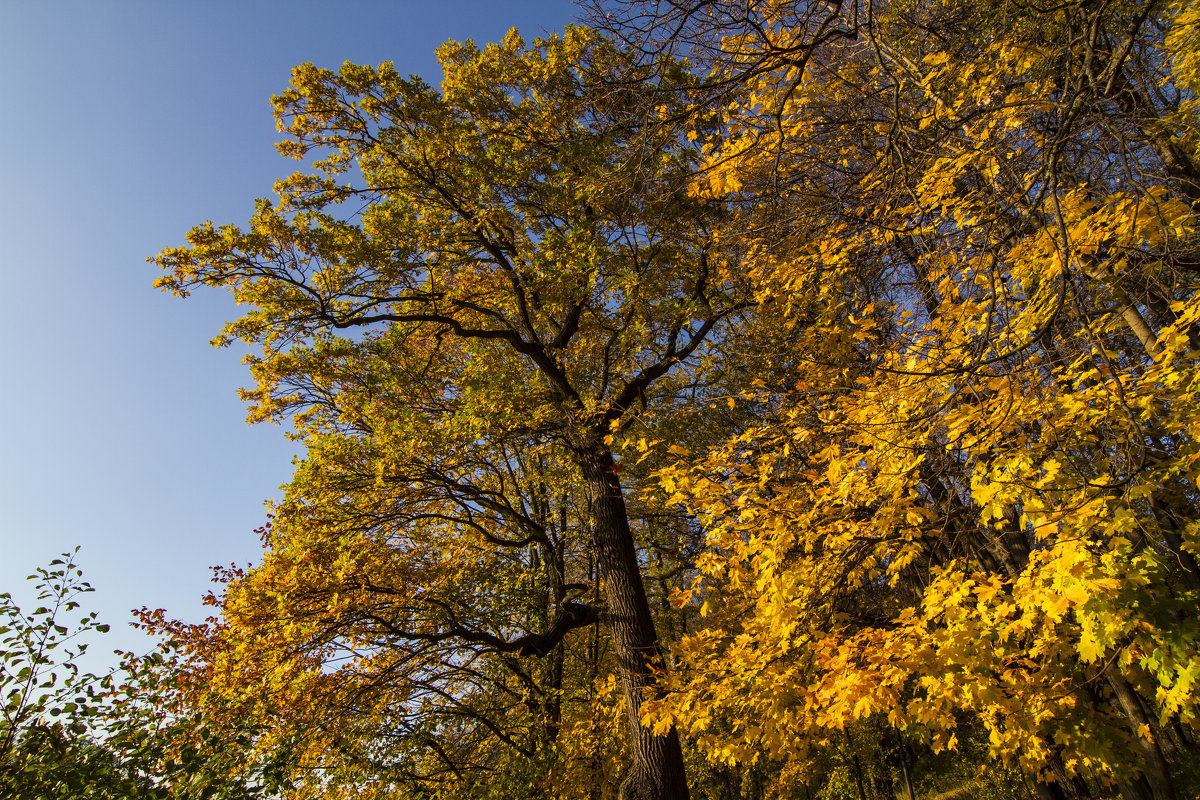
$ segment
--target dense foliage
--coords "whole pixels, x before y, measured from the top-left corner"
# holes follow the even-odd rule
[[[300,67],[275,103],[286,155],[307,162],[244,227],[204,225],[157,258],[165,290],[225,287],[249,310],[216,340],[253,342],[250,418],[287,423],[308,451],[264,533],[263,563],[223,573],[216,621],[201,627],[150,619],[183,645],[178,698],[217,731],[251,731],[235,767],[280,769],[288,797],[933,797],[1180,797],[1196,791],[1200,514],[1200,295],[1200,12],[1184,3],[1090,2],[1042,7],[1004,2],[775,2],[605,5],[595,23],[528,45],[514,33],[499,45],[447,44],[440,89],[382,66]]]
[[[739,43],[716,67],[739,85],[696,193],[741,199],[756,296],[788,332],[776,374],[750,394],[766,414],[701,462],[663,471],[664,486],[703,520],[710,536],[695,594],[713,609],[705,629],[685,639],[659,720],[675,720],[717,757],[740,761],[763,751],[791,763],[854,729],[863,736],[910,737],[937,750],[955,746],[967,731],[986,738],[991,756],[1063,791],[1097,792],[1114,783],[1125,796],[1175,796],[1168,755],[1189,750],[1200,664],[1196,591],[1198,334],[1196,210],[1200,205],[1194,94],[1195,11],[1148,4],[1024,9],[1006,5],[897,6],[885,10],[772,7],[756,27],[721,32]]]

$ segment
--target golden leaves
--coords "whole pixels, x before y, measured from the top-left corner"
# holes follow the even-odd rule
[[[1197,617],[1170,598],[1193,597],[1183,565],[1196,544],[1170,545],[1162,503],[1189,526],[1194,510],[1179,498],[1197,485],[1195,324],[1200,318],[1200,296],[1181,261],[1195,248],[1196,222],[1184,184],[1172,180],[1171,156],[1142,149],[1136,166],[1117,164],[1096,143],[1128,123],[1110,106],[1067,126],[1061,74],[1083,68],[1046,30],[1024,38],[1018,26],[988,33],[956,54],[878,41],[874,65],[851,46],[814,50],[802,77],[788,64],[756,71],[729,115],[726,135],[708,139],[707,168],[692,191],[708,198],[730,193],[755,201],[743,221],[749,272],[761,303],[781,315],[789,338],[778,359],[787,365],[761,419],[704,459],[659,473],[671,502],[683,502],[705,523],[709,545],[694,592],[707,614],[707,629],[678,650],[690,673],[673,687],[680,704],[708,709],[689,729],[726,757],[763,746],[763,733],[737,726],[724,738],[712,733],[724,720],[773,716],[785,739],[816,741],[872,715],[953,748],[958,714],[986,727],[995,754],[1040,770],[1053,746],[1080,753],[1067,759],[1103,773],[1122,763],[1118,718],[1081,734],[1087,701],[1078,688],[1097,664],[1144,676],[1163,714],[1189,718]],[[1176,6],[1167,43],[1188,64],[1190,13]],[[801,32],[766,27],[771,43],[794,42]],[[1164,111],[1183,142],[1195,122]],[[1164,620],[1178,607],[1187,633]],[[1059,165],[1070,141],[1072,167]]]

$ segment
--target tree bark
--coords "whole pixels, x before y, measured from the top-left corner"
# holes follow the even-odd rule
[[[679,737],[673,727],[666,735],[657,735],[640,723],[640,713],[646,690],[654,683],[652,667],[662,663],[662,655],[641,574],[622,490],[611,453],[599,446],[576,451],[577,462],[587,483],[592,511],[592,536],[605,592],[608,624],[626,698],[632,760],[630,771],[620,788],[619,800],[688,800],[688,788]]]
[[[899,731],[895,731],[895,734],[898,746],[899,757],[906,794],[907,800],[915,800],[915,794],[910,776],[908,759],[907,748]]]
[[[1176,800],[1175,787],[1165,758],[1152,732],[1147,733],[1151,728],[1151,720],[1142,707],[1133,688],[1114,667],[1110,666],[1104,670],[1104,675],[1118,703],[1126,715],[1128,719],[1145,764],[1144,776],[1155,800]]]
[[[860,800],[868,800],[865,788],[862,769],[860,761],[855,751],[853,742],[850,736],[849,730],[845,730],[844,733],[853,773],[855,778]]]
[[[1045,783],[1038,776],[1035,780],[1035,787],[1039,800],[1067,800],[1066,795],[1059,784],[1056,782]]]

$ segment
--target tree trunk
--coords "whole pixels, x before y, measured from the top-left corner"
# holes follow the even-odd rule
[[[1118,702],[1128,719],[1145,764],[1145,771],[1144,775],[1155,800],[1175,800],[1176,794],[1172,778],[1164,756],[1151,730],[1151,720],[1142,707],[1134,689],[1112,665],[1104,670],[1104,675]]]
[[[860,800],[867,800],[861,764],[850,736],[849,730],[844,730],[844,734],[853,774],[855,778]]]
[[[915,794],[912,783],[909,768],[907,749],[902,737],[898,730],[894,732],[897,740],[900,764],[906,793],[907,800],[915,800]]]
[[[592,535],[605,592],[609,628],[626,698],[632,757],[630,772],[620,788],[619,800],[688,800],[688,790],[680,743],[674,728],[661,737],[640,724],[640,713],[646,689],[653,684],[652,665],[662,663],[662,654],[642,579],[622,491],[611,453],[601,448],[591,448],[576,452],[577,461],[587,483],[592,511]]]
[[[1038,776],[1035,780],[1035,787],[1039,800],[1067,800],[1066,795],[1061,786],[1056,782],[1045,783]]]

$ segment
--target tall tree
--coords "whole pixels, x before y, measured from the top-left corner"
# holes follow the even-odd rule
[[[230,575],[206,658],[211,684],[245,711],[295,721],[296,741],[322,742],[315,762],[343,753],[344,773],[329,770],[308,783],[314,793],[354,778],[356,766],[391,759],[398,783],[460,779],[483,765],[474,761],[485,739],[531,756],[536,741],[513,728],[523,708],[537,707],[539,736],[554,738],[561,710],[564,639],[598,621],[606,628],[624,692],[631,763],[620,788],[622,798],[687,798],[680,741],[672,728],[653,731],[638,721],[662,655],[618,453],[639,417],[708,403],[705,375],[719,360],[713,346],[747,299],[713,230],[723,206],[688,195],[688,178],[699,156],[668,120],[687,74],[676,67],[629,82],[630,61],[618,48],[586,30],[574,28],[527,48],[514,32],[499,46],[447,45],[438,54],[446,75],[439,90],[391,69],[346,65],[336,72],[302,65],[275,103],[286,155],[316,162],[277,185],[278,204],[261,200],[248,228],[202,226],[189,233],[187,246],[161,252],[161,287],[183,296],[199,285],[227,288],[250,311],[227,326],[219,341],[244,340],[263,347],[249,362],[258,386],[246,393],[254,420],[289,421],[308,450],[266,535],[266,560],[250,571]]]
[[[758,393],[772,417],[697,464],[664,472],[664,486],[707,521],[712,541],[696,591],[713,623],[678,651],[692,671],[658,707],[720,756],[751,761],[762,751],[795,755],[797,741],[817,743],[864,718],[882,719],[941,748],[957,745],[964,716],[988,730],[992,751],[1035,773],[1046,796],[1088,792],[1082,775],[1118,782],[1125,797],[1174,797],[1169,751],[1183,752],[1193,735],[1198,618],[1196,427],[1200,304],[1196,210],[1200,206],[1195,11],[1180,3],[1083,3],[1033,9],[1015,3],[633,3],[640,29],[659,28],[714,70],[710,86],[729,123],[708,144],[707,170],[695,191],[744,207],[739,221],[762,314],[776,314],[789,381],[767,382]]]

